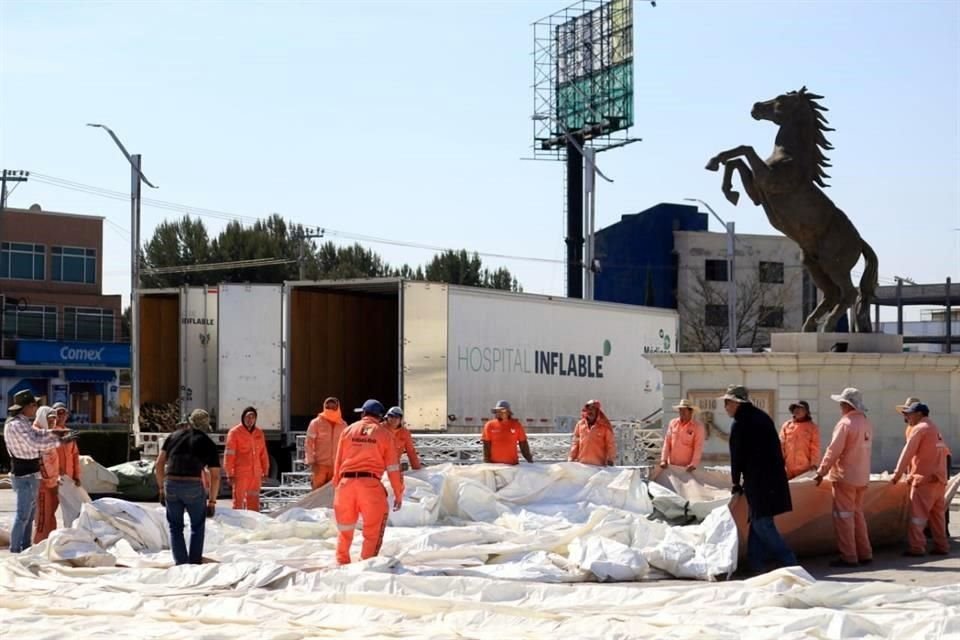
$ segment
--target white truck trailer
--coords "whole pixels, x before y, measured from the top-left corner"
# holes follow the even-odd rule
[[[220,440],[248,405],[256,406],[278,468],[288,469],[298,433],[302,434],[328,395],[341,398],[345,419],[368,397],[403,406],[407,423],[414,432],[477,433],[499,399],[510,400],[516,416],[532,432],[569,432],[585,399],[598,397],[612,420],[643,421],[662,407],[661,376],[644,354],[676,350],[677,318],[675,311],[396,279],[271,283],[140,291],[140,368],[133,380],[135,442],[146,456],[155,455],[162,436],[146,414],[155,415],[160,406],[174,406],[179,420],[198,407],[210,412]]]

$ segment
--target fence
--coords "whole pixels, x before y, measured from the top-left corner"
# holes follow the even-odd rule
[[[480,434],[442,434],[414,434],[413,438],[419,457],[424,465],[455,464],[475,464],[483,462],[483,448]],[[658,460],[662,444],[662,430],[658,427],[652,429],[649,423],[631,422],[613,422],[618,452],[616,464],[620,466],[644,466]],[[304,456],[305,435],[298,435],[296,439],[296,453],[293,465],[294,471],[281,474],[281,486],[265,488],[261,491],[261,507],[264,512],[269,512],[295,502],[310,492],[310,471],[303,462]],[[567,461],[572,433],[529,433],[528,439],[535,461],[549,463]]]

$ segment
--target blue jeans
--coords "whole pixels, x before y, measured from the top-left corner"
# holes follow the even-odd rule
[[[201,564],[203,550],[206,515],[206,493],[200,479],[194,480],[165,480],[166,516],[169,525],[171,550],[176,564]],[[188,555],[184,537],[184,511],[189,515],[191,529]]]
[[[19,553],[31,547],[31,542],[34,519],[36,512],[40,480],[39,473],[26,476],[11,476],[11,482],[12,488],[16,495],[16,514],[11,528],[10,543],[10,553]]]
[[[752,571],[759,572],[763,571],[767,560],[772,557],[782,566],[792,566],[797,564],[796,557],[786,544],[776,527],[773,517],[757,517],[751,513],[747,554],[749,566]]]

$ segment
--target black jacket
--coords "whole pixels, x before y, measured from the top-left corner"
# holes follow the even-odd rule
[[[771,417],[750,403],[741,403],[734,417],[729,443],[733,485],[741,485],[748,501],[751,514],[760,517],[770,517],[793,510],[788,482],[778,434]]]

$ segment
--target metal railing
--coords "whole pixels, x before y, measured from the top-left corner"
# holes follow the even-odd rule
[[[421,461],[425,466],[444,464],[477,464],[483,462],[483,448],[480,434],[440,434],[413,434],[414,443]],[[617,442],[617,466],[643,466],[658,460],[662,446],[662,430],[645,422],[613,422]],[[303,462],[306,435],[297,435],[295,457],[292,472],[282,473],[280,487],[263,488],[261,492],[261,511],[267,513],[294,503],[310,492],[310,471]],[[571,443],[572,433],[529,433],[527,439],[536,462],[556,463],[567,460]]]

